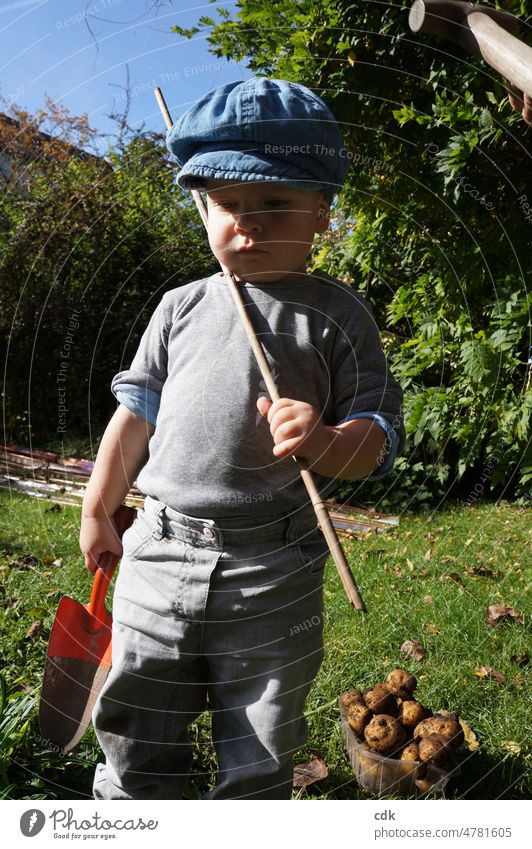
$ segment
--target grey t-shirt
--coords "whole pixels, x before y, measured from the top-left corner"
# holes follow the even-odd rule
[[[275,459],[269,425],[255,408],[259,396],[269,397],[224,276],[220,273],[166,292],[150,321],[129,369],[119,372],[111,382],[114,393],[129,384],[161,395],[155,430],[149,444],[149,459],[136,480],[141,491],[190,516],[209,517],[279,515],[309,504],[309,498],[293,459]],[[363,411],[375,411],[390,424],[402,443],[404,436],[401,415],[402,391],[389,371],[369,304],[357,292],[321,271],[291,283],[241,284],[242,294],[281,396],[308,402],[321,411],[325,425],[336,425]],[[330,495],[339,482],[316,474],[315,480],[323,496]]]

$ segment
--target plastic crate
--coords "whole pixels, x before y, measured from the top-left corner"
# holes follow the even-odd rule
[[[341,725],[346,751],[350,761],[352,770],[360,786],[366,793],[380,797],[390,795],[420,797],[428,793],[435,794],[441,792],[449,780],[451,774],[431,764],[423,764],[413,761],[403,761],[381,755],[375,752],[361,748],[361,742],[348,723],[340,696]],[[453,768],[453,775],[457,775],[458,769]]]

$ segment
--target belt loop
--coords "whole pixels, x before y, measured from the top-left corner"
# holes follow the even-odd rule
[[[163,539],[165,535],[164,530],[164,521],[165,505],[161,503],[157,508],[156,513],[156,529],[154,532],[154,537],[159,540]]]

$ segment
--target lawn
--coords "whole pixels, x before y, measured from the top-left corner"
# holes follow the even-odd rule
[[[403,513],[398,528],[343,544],[368,608],[367,615],[354,612],[348,605],[331,559],[327,566],[325,589],[326,614],[325,631],[326,657],[307,704],[310,738],[298,761],[321,755],[329,769],[329,777],[295,794],[297,798],[350,799],[365,798],[350,770],[341,739],[337,696],[346,689],[365,688],[382,679],[395,666],[406,668],[417,676],[419,700],[434,710],[445,708],[459,713],[477,735],[478,750],[468,753],[443,793],[447,799],[521,799],[530,797],[530,692],[528,687],[530,642],[528,609],[530,596],[530,511],[505,503],[449,506],[434,513]],[[52,752],[38,734],[37,703],[48,638],[58,600],[65,594],[87,602],[91,580],[78,550],[79,507],[64,507],[0,490],[0,591],[2,595],[2,659],[0,670],[5,681],[3,712],[0,719],[0,797],[14,799],[71,799],[91,797],[92,773],[100,752],[91,728],[73,756]],[[209,739],[209,718],[203,715],[192,727],[196,756],[196,777],[189,790],[191,798],[200,795],[212,777],[215,762]],[[493,627],[486,622],[489,605],[504,604],[515,611],[517,618],[509,617]],[[406,640],[419,640],[425,655],[418,661],[404,655],[400,648]],[[493,678],[481,672],[486,666],[502,676]]]

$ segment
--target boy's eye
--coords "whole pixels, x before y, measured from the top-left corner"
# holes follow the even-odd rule
[[[291,203],[287,198],[268,198],[263,201],[265,208],[279,208],[287,206]],[[239,205],[236,201],[224,200],[216,200],[215,205],[223,209],[229,210],[234,209]]]

